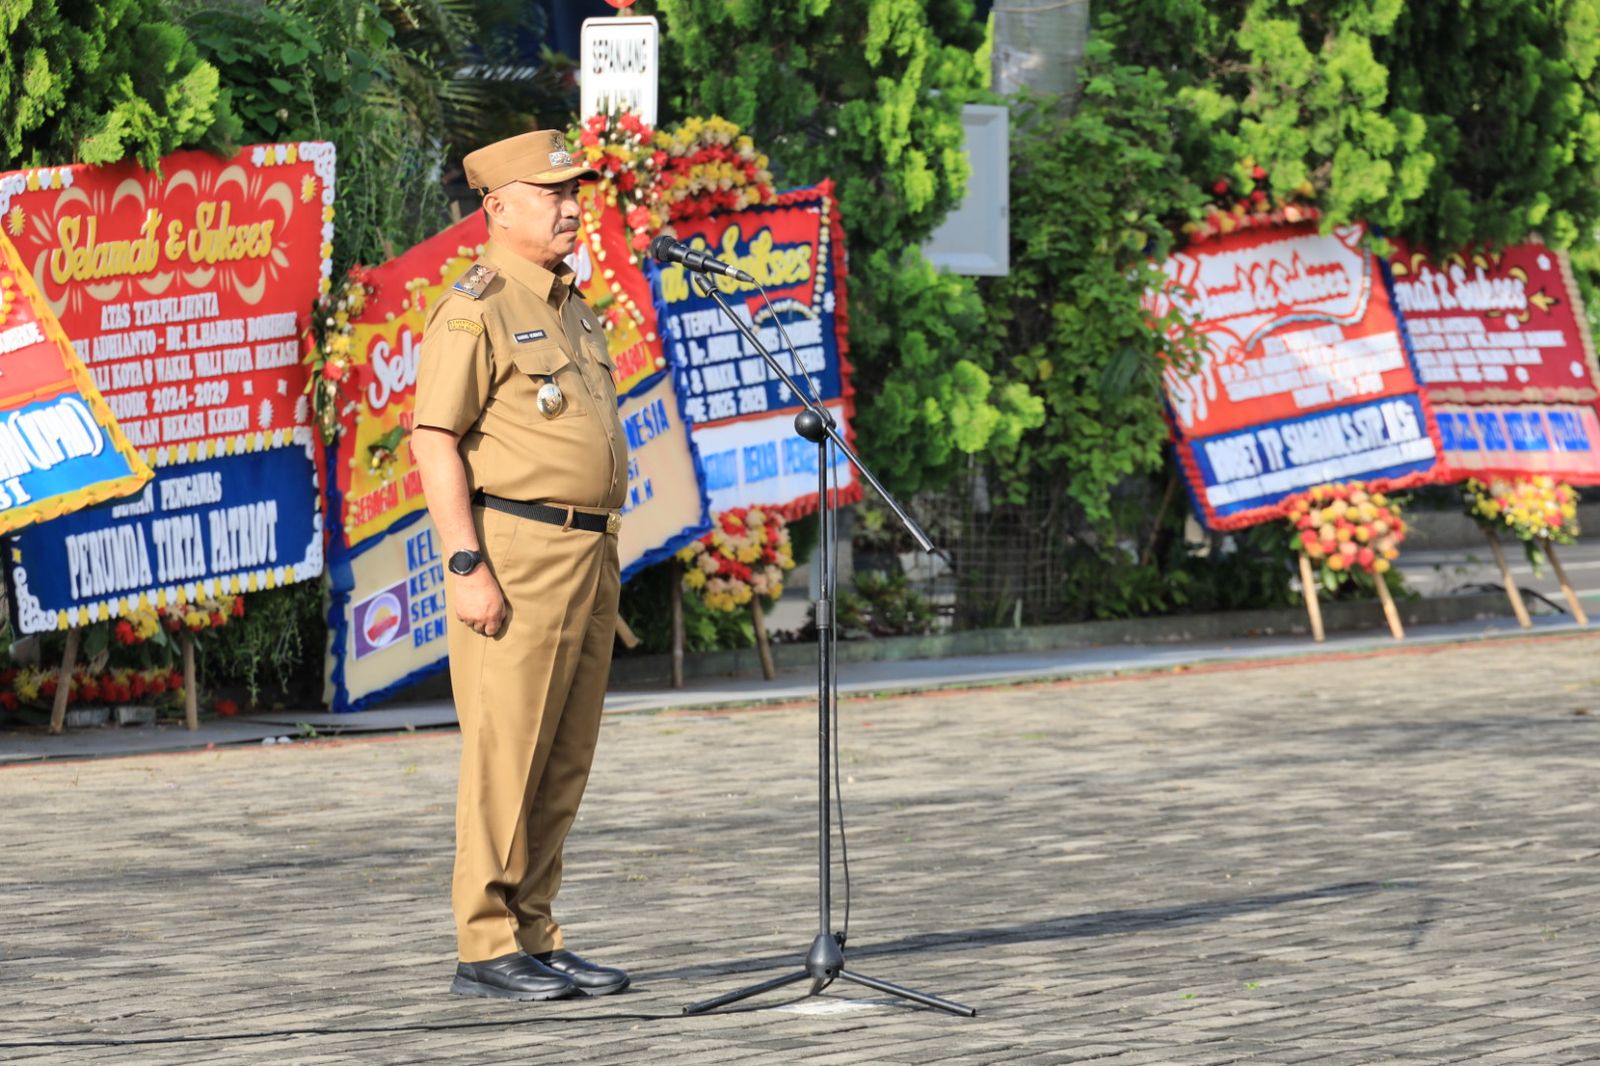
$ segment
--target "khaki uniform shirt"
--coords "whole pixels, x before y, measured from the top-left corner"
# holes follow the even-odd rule
[[[491,241],[478,262],[499,271],[476,299],[453,288],[431,309],[421,345],[416,392],[415,423],[457,433],[470,489],[516,500],[612,509],[622,507],[627,485],[626,439],[618,416],[613,367],[600,320],[573,290],[574,274],[564,263],[554,273]],[[553,381],[565,396],[564,407],[552,418],[541,412],[535,398],[546,381]]]

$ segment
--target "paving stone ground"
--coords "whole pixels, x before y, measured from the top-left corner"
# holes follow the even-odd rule
[[[635,989],[604,1000],[521,1005],[446,996],[454,948],[447,903],[457,736],[451,733],[0,769],[0,1061],[48,1063],[1068,1063],[1600,1063],[1600,636],[1585,634],[1413,649],[1384,654],[845,703],[841,713],[853,895],[851,968],[974,1004],[977,1019],[949,1017],[843,983],[807,1000],[793,987],[721,1016],[683,1018],[682,1005],[794,968],[815,931],[814,711],[809,707],[609,717],[586,808],[570,845],[561,913],[577,951],[634,969]]]

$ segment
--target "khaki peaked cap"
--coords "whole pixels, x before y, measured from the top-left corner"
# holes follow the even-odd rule
[[[480,192],[486,194],[515,181],[544,185],[559,184],[576,177],[585,180],[596,180],[600,176],[598,171],[575,160],[567,147],[563,132],[556,130],[540,130],[511,137],[480,148],[466,155],[463,161],[468,184]]]

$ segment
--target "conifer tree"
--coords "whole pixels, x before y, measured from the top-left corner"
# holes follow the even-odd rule
[[[0,6],[0,35],[6,60],[0,64],[0,168],[114,162],[130,156],[153,168],[163,154],[187,145],[225,145],[237,131],[215,68],[201,59],[184,29],[172,21],[162,0],[13,0]]]

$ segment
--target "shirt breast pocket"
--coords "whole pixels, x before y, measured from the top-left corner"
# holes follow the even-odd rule
[[[532,405],[542,421],[586,416],[587,412],[581,398],[584,383],[578,370],[557,341],[548,340],[519,346],[514,349],[512,359],[519,375],[525,379]]]
[[[583,342],[590,358],[604,370],[606,374],[614,376],[615,370],[614,363],[610,355],[608,346],[603,339],[598,340],[586,337]]]

